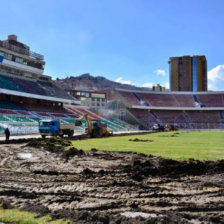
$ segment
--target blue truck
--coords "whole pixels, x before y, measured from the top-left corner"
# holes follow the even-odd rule
[[[40,120],[39,123],[39,132],[43,139],[44,138],[47,136],[58,136],[62,137],[65,135],[69,136],[69,137],[73,136],[75,127],[75,123],[62,123],[60,119],[49,119],[45,120]]]

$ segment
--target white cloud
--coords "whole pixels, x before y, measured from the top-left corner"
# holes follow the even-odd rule
[[[224,65],[219,65],[209,71],[208,72],[208,89],[211,90],[224,90]]]
[[[154,83],[145,83],[141,85],[141,87],[148,88],[152,88],[154,85]]]
[[[124,80],[123,77],[120,77],[118,78],[114,81],[122,84],[135,85],[132,81],[128,80]]]
[[[158,69],[153,72],[157,75],[165,76],[166,75],[166,71],[161,69]]]
[[[209,71],[208,72],[208,80],[215,81],[218,79],[224,80],[224,65],[219,65]]]
[[[170,83],[168,82],[164,84],[165,88],[168,89],[170,88]]]

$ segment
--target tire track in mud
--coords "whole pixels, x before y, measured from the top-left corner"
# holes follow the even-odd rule
[[[224,219],[224,186],[223,161],[213,162],[209,161],[204,163],[194,160],[187,162],[179,162],[172,160],[166,160],[159,157],[146,156],[142,154],[92,151],[82,153],[75,151],[66,158],[64,154],[48,151],[42,148],[36,148],[22,144],[20,148],[15,144],[8,148],[0,145],[1,158],[6,161],[0,168],[0,200],[9,206],[25,210],[39,212],[44,215],[50,215],[55,218],[67,218],[82,223],[205,223],[222,223]],[[22,159],[18,157],[18,153],[28,153],[33,154],[31,158]],[[12,159],[7,161],[8,156]],[[130,216],[141,214],[135,217]]]

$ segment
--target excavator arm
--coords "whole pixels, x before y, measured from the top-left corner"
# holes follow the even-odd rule
[[[88,117],[87,113],[86,115],[84,115],[80,117],[76,120],[76,126],[81,126],[81,122],[82,120],[86,120],[88,127],[88,134],[91,134],[92,132],[92,125],[91,121],[93,121]]]

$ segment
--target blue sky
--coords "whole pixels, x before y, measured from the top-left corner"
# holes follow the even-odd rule
[[[224,17],[223,9],[224,5],[223,0],[144,0],[63,0],[59,1],[47,0],[14,0],[12,1],[2,1],[1,20],[0,39],[6,39],[8,34],[17,34],[20,41],[30,45],[32,50],[45,55],[46,64],[45,74],[60,78],[79,75],[83,73],[89,73],[95,76],[104,76],[112,80],[116,80],[120,82],[133,83],[139,86],[149,86],[153,83],[159,83],[166,86],[169,81],[169,70],[168,63],[169,57],[187,55],[206,55],[208,62],[209,88],[215,90],[224,90],[224,31],[223,27]]]

